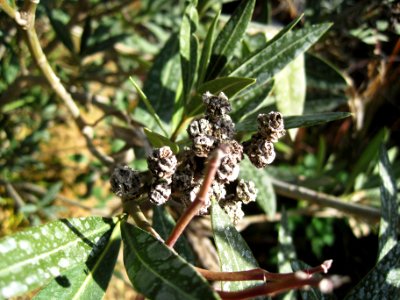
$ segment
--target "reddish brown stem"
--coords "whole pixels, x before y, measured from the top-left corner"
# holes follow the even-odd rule
[[[329,292],[332,288],[333,284],[327,279],[320,279],[312,278],[302,279],[294,276],[292,280],[288,280],[270,283],[258,286],[240,291],[230,292],[218,291],[218,293],[222,299],[251,299],[258,296],[273,296],[293,289],[297,289],[308,286],[317,286],[324,290],[322,292]]]
[[[214,179],[215,174],[225,153],[223,148],[219,146],[212,154],[208,163],[205,175],[205,177],[199,192],[196,197],[194,201],[187,209],[180,218],[177,223],[173,231],[170,236],[166,242],[166,246],[173,247],[180,236],[189,223],[198,213],[205,203],[208,192]]]
[[[200,268],[195,268],[198,272],[208,280],[213,281],[239,281],[258,280],[266,282],[267,281],[271,282],[284,281],[292,280],[294,278],[298,278],[300,273],[306,278],[310,278],[313,274],[320,273],[327,273],[327,271],[331,266],[333,260],[327,260],[320,265],[315,267],[292,273],[271,273],[260,268],[250,270],[234,272],[215,272]]]

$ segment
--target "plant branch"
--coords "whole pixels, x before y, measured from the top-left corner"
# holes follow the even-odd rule
[[[25,0],[24,9],[20,14],[26,22],[19,22],[17,19],[17,14],[15,20],[25,30],[27,42],[31,53],[36,63],[49,84],[56,94],[60,97],[70,113],[85,139],[88,147],[92,154],[100,160],[104,164],[110,167],[115,162],[112,158],[106,155],[96,148],[93,143],[93,131],[92,127],[88,126],[80,114],[80,110],[51,67],[43,51],[34,26],[34,20],[37,4],[40,2],[37,0],[31,0],[26,2]]]
[[[378,222],[380,218],[380,212],[378,209],[368,206],[362,205],[346,202],[339,198],[323,193],[319,192],[303,187],[285,182],[271,177],[271,181],[275,190],[277,194],[285,196],[292,199],[301,199],[316,204],[337,209],[337,210],[363,218],[367,219],[373,222]]]
[[[200,189],[195,199],[192,203],[183,214],[178,221],[166,243],[166,246],[173,247],[176,242],[182,233],[189,223],[204,205],[208,196],[208,192],[214,179],[215,174],[225,153],[225,149],[220,146],[211,155],[208,162],[205,174],[205,177]]]
[[[16,20],[16,14],[17,12],[10,6],[6,0],[0,0],[0,8],[11,18],[15,20]]]

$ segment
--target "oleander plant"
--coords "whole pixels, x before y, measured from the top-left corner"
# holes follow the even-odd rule
[[[273,1],[149,0],[78,1],[0,0],[0,299],[253,299],[395,299],[400,297],[399,188],[398,118],[400,108],[394,99],[399,96],[400,8],[393,0],[361,6],[354,1],[340,1],[333,6],[327,1],[283,1],[279,5]]]

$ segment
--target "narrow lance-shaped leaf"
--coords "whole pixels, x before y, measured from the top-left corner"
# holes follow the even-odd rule
[[[160,148],[164,146],[169,146],[176,155],[179,151],[179,146],[166,137],[163,136],[155,132],[154,132],[147,128],[144,128],[144,132],[146,135],[152,146],[156,148]]]
[[[400,243],[397,243],[376,265],[361,281],[356,287],[351,290],[345,299],[349,300],[370,299],[400,299]]]
[[[263,169],[256,169],[251,163],[247,157],[241,161],[241,165],[240,174],[240,178],[253,181],[255,185],[258,190],[256,201],[261,208],[267,215],[271,217],[275,215],[276,211],[276,196],[271,182],[268,173]]]
[[[295,116],[284,116],[285,129],[314,126],[324,124],[329,122],[339,120],[351,116],[351,113],[345,112],[327,112],[325,113],[321,113],[309,115]],[[257,119],[257,115],[252,116],[254,117],[249,117],[244,121],[237,124],[236,127],[238,131],[242,131],[253,132],[257,130],[257,123],[255,120]]]
[[[204,278],[199,275],[190,265],[165,245],[148,233],[137,227],[124,222],[122,225],[122,238],[124,245],[124,263],[129,278],[135,289],[146,297],[152,299],[219,299],[218,296]]]
[[[234,97],[231,102],[232,106],[233,113],[231,115],[232,119],[237,122],[242,122],[252,115],[256,114],[260,111],[266,106],[273,104],[275,100],[271,96],[274,84],[274,80],[272,80],[263,85],[258,85],[256,88],[252,89],[253,93],[251,98]]]
[[[175,221],[165,208],[164,206],[156,206],[153,211],[153,226],[155,230],[159,233],[161,237],[165,240],[169,237],[172,231],[175,226]],[[194,264],[196,259],[192,249],[189,243],[183,234],[177,241],[174,247],[178,254],[179,254],[187,261],[192,264]]]
[[[184,14],[181,24],[179,35],[179,47],[181,64],[183,84],[183,106],[187,103],[190,92],[193,85],[195,75],[197,71],[198,57],[198,41],[194,33],[196,30],[198,19],[197,11],[194,5],[190,3],[187,7]]]
[[[328,30],[331,24],[320,24],[294,31],[287,32],[271,44],[267,44],[265,48],[257,52],[251,57],[246,60],[230,73],[230,76],[243,76],[257,78],[257,84],[253,88],[253,89],[268,82],[281,70],[289,63],[301,54],[305,52],[310,47]],[[242,93],[241,97],[250,98],[252,97],[252,89],[248,89],[245,93]]]
[[[399,200],[397,196],[397,189],[392,170],[387,153],[384,147],[381,145],[379,159],[379,170],[381,181],[381,214],[379,238],[379,253],[378,262],[398,243],[398,235],[399,207]]]
[[[304,55],[300,55],[291,62],[277,74],[275,76],[274,94],[278,111],[285,115],[303,115],[306,92],[306,81],[304,63]],[[298,129],[290,129],[288,132],[292,140],[294,140]]]
[[[68,28],[67,24],[69,20],[66,19],[68,19],[68,15],[64,12],[62,10],[51,8],[45,1],[45,7],[46,13],[54,30],[56,34],[59,39],[70,52],[72,53],[74,52],[74,48],[69,29]]]
[[[174,113],[174,105],[177,94],[178,87],[181,79],[181,69],[179,51],[179,44],[177,34],[172,34],[159,53],[156,57],[154,62],[144,83],[143,88],[144,93],[150,101],[157,115],[164,121],[168,123],[170,122]]]
[[[4,238],[0,240],[0,298],[7,298],[27,292],[44,284],[51,278],[58,276],[66,270],[86,261],[89,256],[96,255],[102,250],[108,239],[115,224],[113,220],[99,217],[89,217],[87,218],[77,218],[60,220],[26,230]]]
[[[163,132],[166,135],[164,136],[168,136],[167,132],[163,126],[160,118],[153,107],[151,103],[147,97],[137,84],[131,76],[130,79],[140,97],[144,103],[147,109],[157,123],[159,127]]]
[[[113,233],[104,248],[100,255],[90,257],[86,263],[80,264],[64,273],[51,281],[51,283],[43,289],[34,298],[35,300],[60,299],[70,300],[89,299],[102,299],[104,296],[109,282],[112,276],[119,251],[121,239],[120,234],[120,222],[114,227]]]
[[[371,165],[371,161],[376,161],[380,147],[384,140],[387,134],[387,130],[383,127],[368,143],[363,149],[361,154],[358,158],[353,164],[352,171],[347,181],[346,190],[345,188],[346,193],[350,192],[354,185],[354,183],[358,175],[362,173],[367,171]]]
[[[236,47],[241,40],[242,39],[252,15],[255,3],[255,0],[243,0],[236,9],[215,40],[209,65],[208,67],[206,76],[207,80],[214,79],[221,72],[225,65],[229,62],[233,55]],[[241,75],[240,77],[251,77],[253,76]]]
[[[211,215],[213,232],[215,242],[220,260],[221,271],[226,272],[243,271],[258,268],[258,264],[247,244],[233,225],[232,225],[228,215],[224,212],[217,202],[213,199],[212,204],[212,211]],[[257,281],[241,281],[237,282],[222,282],[222,290],[227,291],[238,291],[255,285]]]
[[[200,60],[198,71],[198,75],[197,84],[198,86],[203,83],[206,73],[207,67],[209,63],[211,55],[212,47],[214,40],[216,26],[218,22],[220,14],[220,10],[214,18],[207,32],[207,34],[204,41],[202,50]]]

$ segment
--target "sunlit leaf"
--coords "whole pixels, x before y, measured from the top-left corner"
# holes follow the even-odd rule
[[[7,298],[24,293],[44,284],[50,279],[60,275],[65,271],[79,264],[86,262],[89,257],[96,255],[104,248],[115,224],[113,220],[99,217],[88,217],[86,218],[76,218],[59,220],[42,226],[34,227],[28,229],[6,237],[0,240],[0,297]]]
[[[166,246],[148,233],[135,226],[126,223],[122,223],[122,238],[124,245],[124,262],[128,276],[135,289],[146,297],[152,299],[220,299],[217,295],[203,277],[202,277],[185,261]]]
[[[212,211],[211,216],[213,232],[215,242],[220,260],[220,265],[221,271],[228,272],[249,270],[251,269],[258,268],[258,264],[247,244],[232,224],[228,216],[214,199],[212,205]],[[222,290],[227,291],[235,291],[244,289],[255,285],[257,281],[241,281],[236,282],[222,282]]]
[[[212,48],[214,40],[216,26],[218,22],[220,14],[220,12],[218,12],[214,18],[207,32],[207,34],[204,41],[202,50],[200,60],[198,71],[198,77],[197,81],[198,85],[202,84],[204,80],[204,78],[206,74],[207,67],[209,63],[211,55]]]
[[[263,85],[270,81],[273,77],[289,63],[293,61],[297,57],[309,49],[329,28],[332,24],[320,24],[297,30],[287,32],[287,28],[284,29],[284,34],[278,34],[278,39],[273,39],[273,43],[268,43],[265,48],[259,51],[237,66],[228,76],[250,77],[258,79],[256,85],[242,93],[241,97],[252,98],[253,90],[255,88],[259,85]]]
[[[257,197],[256,201],[258,204],[267,215],[271,217],[275,215],[276,211],[276,196],[271,182],[268,173],[263,169],[258,169],[253,166],[247,157],[241,161],[240,168],[240,178],[253,181],[258,191]]]
[[[196,30],[197,25],[198,21],[198,16],[196,8],[191,2],[187,7],[184,14],[181,24],[179,35],[179,46],[181,66],[183,83],[183,106],[186,103],[192,87],[197,70],[198,58],[198,40],[194,34]]]
[[[160,235],[166,241],[175,226],[175,221],[165,208],[164,206],[158,206],[153,209],[153,227]],[[192,264],[194,264],[196,259],[192,249],[184,235],[182,235],[177,241],[174,247],[178,254],[180,254],[187,261]]]
[[[400,199],[398,199],[396,184],[391,165],[385,148],[381,145],[379,156],[379,170],[381,181],[381,214],[379,238],[379,256],[378,261],[382,259],[398,242],[398,226],[400,211]]]
[[[306,91],[306,81],[304,63],[304,55],[300,55],[291,62],[277,74],[275,75],[274,94],[278,111],[284,115],[301,115],[303,114]],[[292,140],[294,140],[298,129],[292,129],[287,132],[290,134]]]
[[[34,297],[35,300],[60,299],[72,299],[76,300],[81,299],[102,299],[104,296],[111,278],[118,255],[121,241],[120,232],[120,222],[114,228],[113,232],[104,249],[98,256],[90,257],[86,263],[78,265],[52,280],[50,284],[40,291],[41,292]]]
[[[170,140],[170,139],[150,130],[151,129],[145,128],[144,127],[144,132],[146,135],[151,144],[154,148],[160,148],[164,146],[169,146],[171,149],[175,154],[179,152],[179,146],[175,143]]]
[[[144,103],[148,111],[152,116],[158,125],[165,135],[166,136],[168,135],[165,129],[164,128],[160,118],[153,107],[151,103],[147,97],[141,89],[137,84],[131,76],[130,79],[140,97]]]
[[[235,10],[230,18],[215,40],[209,65],[207,71],[207,80],[213,79],[221,72],[225,65],[229,62],[233,55],[236,47],[241,40],[242,39],[252,15],[255,3],[255,0],[243,0]],[[251,77],[253,76],[241,75],[237,77]]]

